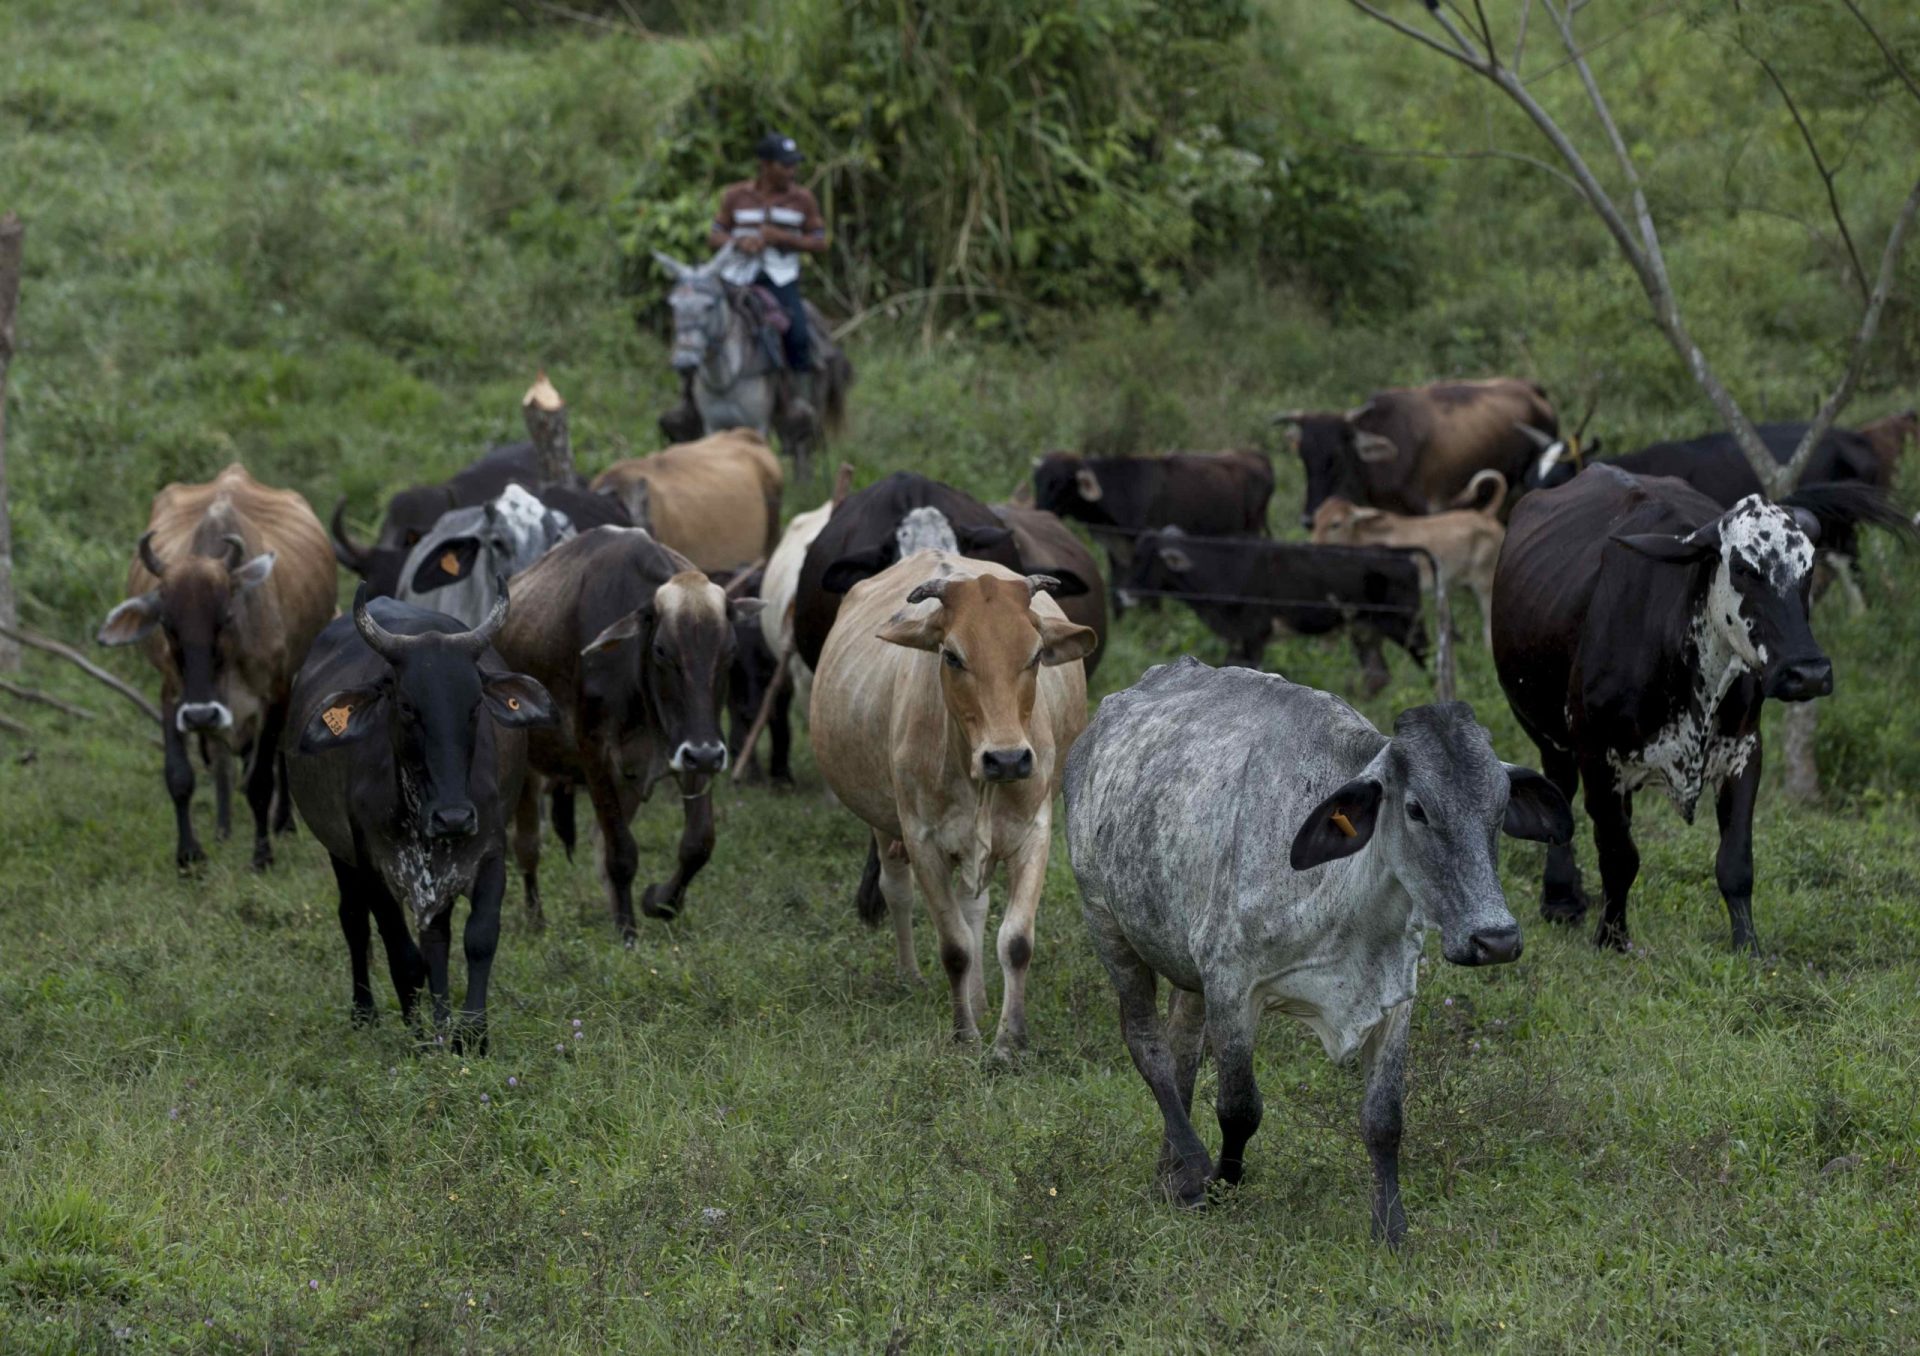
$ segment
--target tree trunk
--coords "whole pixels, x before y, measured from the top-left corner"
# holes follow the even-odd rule
[[[17,602],[13,570],[11,525],[7,475],[6,432],[7,377],[15,346],[14,320],[17,306],[22,263],[24,227],[14,213],[0,217],[0,626],[11,627],[18,625]],[[21,654],[18,644],[0,635],[0,671],[18,670]]]
[[[1783,734],[1784,792],[1790,799],[1805,803],[1816,801],[1820,795],[1820,782],[1815,750],[1818,716],[1817,702],[1808,701],[1787,705],[1784,713]]]
[[[543,370],[523,398],[522,407],[524,421],[536,450],[541,484],[573,484],[577,478],[572,455],[566,404]]]

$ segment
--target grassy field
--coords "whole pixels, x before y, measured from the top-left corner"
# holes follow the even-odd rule
[[[194,881],[176,876],[157,750],[119,699],[36,657],[28,678],[100,712],[90,723],[8,703],[36,733],[0,749],[0,1351],[1208,1350],[1911,1350],[1920,1345],[1920,724],[1911,699],[1919,564],[1875,543],[1864,618],[1829,600],[1815,618],[1839,674],[1820,726],[1828,799],[1807,810],[1763,794],[1756,837],[1761,962],[1731,956],[1712,876],[1713,831],[1644,796],[1633,955],[1613,956],[1535,920],[1539,849],[1508,844],[1503,869],[1528,946],[1518,965],[1469,973],[1433,960],[1417,1007],[1403,1170],[1412,1234],[1399,1256],[1369,1243],[1356,1075],[1329,1065],[1307,1033],[1272,1020],[1257,1063],[1268,1105],[1244,1186],[1202,1216],[1176,1215],[1149,1185],[1159,1121],[1125,1051],[1059,844],[1039,920],[1028,1059],[1000,1072],[947,1044],[945,994],[896,986],[887,943],[853,918],[863,834],[801,758],[797,792],[727,791],[716,854],[680,921],[619,949],[587,857],[570,867],[549,848],[548,930],[532,933],[513,896],[495,976],[492,1056],[415,1055],[386,996],[380,1026],[354,1031],[329,869],[304,834],[260,877],[230,841]],[[9,432],[26,620],[78,641],[114,600],[151,492],[237,457],[327,506],[345,490],[364,524],[385,492],[515,432],[517,395],[543,362],[571,400],[584,465],[651,448],[651,417],[672,392],[658,346],[618,295],[607,203],[700,49],[553,37],[523,46],[447,43],[432,4],[21,4],[0,8],[0,200],[29,218],[29,274]],[[851,456],[863,480],[906,464],[999,498],[1049,446],[1218,446],[1259,441],[1270,410],[1438,372],[1512,369],[1571,386],[1604,353],[1610,440],[1699,429],[1705,416],[1644,329],[1605,254],[1543,199],[1501,201],[1512,167],[1409,168],[1437,283],[1406,314],[1327,314],[1289,286],[1229,272],[1156,317],[1088,317],[1025,349],[872,325],[859,332]],[[1790,417],[1829,367],[1834,290],[1766,224],[1718,223],[1705,190],[1680,234],[1710,337],[1757,406]],[[1368,46],[1305,0],[1273,4],[1256,40],[1329,81],[1339,110],[1384,138],[1476,116],[1448,87],[1361,111]],[[1695,78],[1656,80],[1676,33],[1608,56],[1656,112],[1707,120],[1663,159],[1658,184],[1675,194],[1729,138]],[[1109,692],[1168,656],[1221,649],[1176,609],[1118,627],[1095,688]],[[1471,639],[1460,681],[1505,757],[1533,761]],[[1291,677],[1346,692],[1354,677],[1344,645],[1286,642],[1269,659]],[[1870,375],[1863,412],[1910,402],[1915,376],[1896,348]],[[677,807],[660,801],[639,816],[644,871],[670,860]],[[1394,685],[1362,707],[1378,724],[1431,689],[1398,655]],[[1425,91],[1431,71],[1390,49],[1378,76]],[[1275,523],[1292,522],[1300,478],[1283,457]]]

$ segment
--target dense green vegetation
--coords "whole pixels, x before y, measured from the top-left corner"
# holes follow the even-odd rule
[[[1147,1186],[1157,1132],[1057,853],[1041,915],[1027,1062],[1000,1074],[946,1047],[943,995],[896,989],[886,946],[852,919],[862,835],[802,762],[799,793],[726,795],[719,850],[682,921],[623,954],[601,912],[591,863],[553,864],[546,934],[510,919],[495,977],[496,1053],[485,1061],[413,1056],[395,1022],[354,1033],[326,863],[305,836],[262,878],[228,842],[200,880],[176,879],[156,753],[118,699],[33,659],[31,678],[102,712],[87,725],[9,704],[38,731],[0,765],[0,1350],[323,1350],[972,1349],[1912,1349],[1920,1255],[1920,950],[1913,562],[1876,543],[1864,618],[1825,602],[1816,620],[1840,673],[1820,726],[1829,800],[1814,810],[1763,797],[1758,827],[1760,964],[1726,954],[1711,831],[1643,798],[1636,955],[1615,958],[1532,920],[1537,851],[1510,848],[1505,865],[1528,954],[1496,973],[1432,968],[1418,1009],[1404,1170],[1413,1235],[1399,1258],[1367,1242],[1354,1078],[1276,1018],[1258,1064],[1269,1105],[1245,1187],[1202,1218],[1176,1217]],[[828,118],[812,55],[884,26],[880,7],[776,6],[742,29],[691,6],[635,6],[667,39],[636,42],[585,25],[468,23],[482,4],[15,0],[0,9],[0,200],[31,223],[9,446],[25,619],[78,640],[114,600],[151,493],[235,458],[327,505],[345,491],[365,524],[385,493],[517,432],[517,396],[542,364],[570,398],[583,465],[647,449],[672,385],[631,260],[648,192],[700,200],[745,154],[696,115],[765,58],[780,116]],[[1559,185],[1526,165],[1348,153],[1533,145],[1486,93],[1330,4],[1267,0],[1214,36],[1237,127],[1293,155],[1282,237],[1234,243],[1155,221],[1156,269],[1009,304],[918,306],[861,318],[849,455],[863,478],[911,465],[998,498],[1048,446],[1120,449],[1259,443],[1275,407],[1349,401],[1375,383],[1505,370],[1539,378],[1576,408],[1594,386],[1614,446],[1710,423],[1603,236]],[[1856,299],[1790,122],[1721,29],[1649,4],[1588,21],[1622,35],[1595,58],[1640,153],[1694,330],[1757,415],[1800,417],[1837,369]],[[1858,51],[1763,31],[1821,134],[1852,148],[1839,181],[1858,239],[1875,250],[1920,139],[1920,114],[1867,77]],[[1172,609],[1121,626],[1098,680],[1104,692],[1181,650],[1219,647]],[[1897,304],[1856,409],[1865,416],[1914,403],[1920,310]],[[869,52],[848,73],[860,100],[893,75],[944,118],[958,81]],[[945,229],[945,212],[897,195],[888,218],[833,204],[849,240]],[[1531,758],[1471,640],[1461,682],[1507,757]],[[849,304],[952,278],[847,266],[816,288]],[[1344,647],[1290,641],[1270,655],[1292,678],[1348,689]],[[670,852],[674,808],[652,804],[637,827],[649,866]],[[994,286],[1024,285],[1017,229],[980,263]],[[1403,660],[1374,720],[1430,693]],[[1563,71],[1534,85],[1576,127],[1578,88]],[[1065,265],[1089,270],[1136,238],[1100,235]],[[1280,457],[1276,525],[1292,523],[1298,470]],[[1917,17],[1878,5],[1893,40],[1912,47]],[[1155,14],[1032,2],[1022,15]],[[857,174],[938,174],[882,158]]]

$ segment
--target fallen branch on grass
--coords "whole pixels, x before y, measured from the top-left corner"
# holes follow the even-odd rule
[[[64,643],[23,628],[0,625],[0,633],[21,643],[66,660],[133,703],[157,725],[162,723],[161,712],[144,695],[121,679],[94,664],[76,650]]]

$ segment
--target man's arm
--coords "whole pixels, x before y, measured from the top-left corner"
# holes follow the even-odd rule
[[[730,243],[750,254],[759,252],[762,247],[761,238],[750,236],[736,239],[734,235],[735,222],[733,201],[734,197],[733,189],[723,192],[715,219],[710,229],[708,241],[711,250],[718,252]]]
[[[780,249],[820,255],[828,250],[828,242],[824,221],[816,200],[808,191],[805,196],[805,219],[800,230],[770,227],[764,232],[769,243]]]

